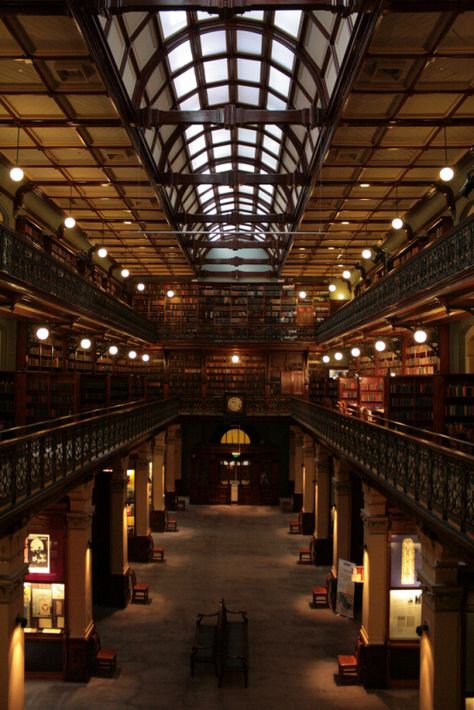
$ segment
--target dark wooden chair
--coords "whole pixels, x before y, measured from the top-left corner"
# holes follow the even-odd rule
[[[292,534],[300,534],[301,532],[301,523],[300,518],[294,518],[296,519],[291,519],[289,522],[289,532]]]
[[[165,561],[165,548],[163,547],[157,546],[153,546],[152,551],[152,561],[156,561],[163,562]]]
[[[343,682],[360,683],[360,651],[362,643],[359,637],[355,644],[354,653],[349,655],[337,655],[338,665],[338,673],[340,681]]]
[[[93,646],[94,662],[93,675],[113,677],[116,671],[117,655],[115,649],[106,648],[102,648],[99,635],[97,631],[93,631],[90,638]]]
[[[326,587],[318,586],[314,586],[312,590],[312,603],[314,607],[322,606],[327,608],[328,604],[328,596]]]
[[[165,519],[165,532],[176,532],[178,531],[177,522],[176,518],[169,516],[167,511],[166,510]]]
[[[302,564],[308,564],[312,563],[312,557],[311,548],[307,547],[303,547],[298,549],[299,555],[299,563]]]
[[[176,498],[176,510],[178,510],[185,511],[186,507],[186,503],[185,499],[181,498]]]
[[[131,603],[148,603],[149,599],[149,585],[144,583],[137,583],[135,572],[130,568],[128,573],[130,578],[131,592]]]

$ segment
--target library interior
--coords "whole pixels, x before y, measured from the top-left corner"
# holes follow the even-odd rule
[[[0,709],[61,708],[263,708],[474,710],[474,6],[469,0],[1,0],[0,13]]]

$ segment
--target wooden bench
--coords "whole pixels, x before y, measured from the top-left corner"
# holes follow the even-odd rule
[[[153,546],[152,551],[152,561],[156,561],[163,562],[165,561],[165,548],[163,547],[157,546]]]
[[[360,649],[362,645],[360,638],[358,638],[355,644],[354,653],[349,655],[344,655],[342,654],[337,656],[338,664],[338,674],[341,683],[351,682],[349,683],[360,683]]]
[[[191,672],[191,676],[194,676],[195,666],[196,663],[213,663],[216,675],[218,675],[217,654],[217,624],[219,613],[217,612],[211,614],[199,614],[197,618],[193,643],[190,658]],[[215,619],[215,623],[206,623],[206,619]]]
[[[219,607],[218,632],[218,654],[219,678],[218,682],[219,688],[222,684],[223,676],[226,671],[231,670],[239,670],[243,672],[244,676],[244,684],[246,688],[248,684],[248,619],[245,611],[233,611],[226,608],[224,600],[221,600]],[[229,615],[231,615],[235,620],[229,620]]]
[[[328,596],[326,587],[318,586],[314,586],[312,590],[312,603],[314,607],[322,606],[327,608],[328,604]]]
[[[89,638],[92,643],[93,657],[93,675],[112,677],[115,675],[116,669],[117,655],[115,649],[106,648],[102,648],[98,632],[94,630]]]
[[[299,564],[312,564],[312,555],[311,548],[307,547],[302,547],[298,549],[299,555]]]

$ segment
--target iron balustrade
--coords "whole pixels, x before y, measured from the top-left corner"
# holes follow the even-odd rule
[[[228,322],[219,323],[215,320],[207,321],[196,320],[194,324],[176,322],[176,324],[158,324],[158,341],[208,341],[225,343],[230,341],[261,342],[292,342],[311,343],[315,341],[316,325],[297,325],[293,323],[285,323],[263,324],[258,327],[250,325],[239,325]]]
[[[434,296],[457,274],[459,278],[474,277],[474,218],[470,218],[467,222],[448,233],[420,251],[368,289],[327,319],[316,328],[316,335],[318,342],[325,342],[388,314],[392,308],[417,297],[432,292]]]
[[[178,413],[178,400],[170,399],[117,408],[113,411],[53,427],[55,422],[50,422],[50,429],[3,441],[0,445],[0,526],[7,524],[15,517],[46,503],[54,494],[67,489],[68,485],[73,485],[86,473],[125,448],[138,443],[175,419]]]
[[[3,225],[0,225],[0,272],[3,276],[11,277],[15,282],[24,283],[29,290],[34,289],[61,302],[71,310],[76,308],[101,319],[104,323],[116,326],[130,334],[149,341],[156,341],[156,328],[152,323],[115,298],[97,288],[54,257],[43,251]]]
[[[323,444],[356,466],[372,480],[379,483],[386,493],[424,520],[428,527],[442,532],[455,544],[468,551],[471,557],[474,553],[474,458],[463,452],[457,452],[422,439],[302,400],[292,399],[292,418],[312,434]]]
[[[184,397],[179,399],[179,416],[221,416],[226,413],[235,418],[241,416],[238,414],[226,412],[225,397],[223,396],[202,397]],[[264,397],[248,397],[246,396],[244,400],[244,414],[247,416],[272,416],[289,417],[291,414],[291,398],[282,396],[265,399]]]

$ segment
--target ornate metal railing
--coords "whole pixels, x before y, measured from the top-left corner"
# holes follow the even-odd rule
[[[80,478],[83,474],[128,446],[137,442],[175,419],[178,412],[178,400],[172,399],[124,407],[119,410],[62,425],[40,432],[36,432],[0,443],[0,527],[11,521],[13,515],[20,515],[46,501],[57,492]]]
[[[185,324],[179,323],[158,325],[158,340],[163,342],[170,341],[207,341],[224,343],[229,341],[260,342],[315,342],[316,325],[301,326],[294,323],[278,323],[266,324],[256,327],[251,324],[245,325],[237,325],[230,322],[202,321],[198,319],[192,324]]]
[[[110,295],[101,291],[58,260],[36,247],[25,239],[4,226],[0,224],[0,273],[12,278],[18,282],[25,282],[29,290],[34,289],[65,304],[72,310],[77,309],[88,314],[92,313],[106,324],[115,325],[130,334],[151,341],[156,341],[156,329],[152,323]]]
[[[267,399],[263,397],[246,397],[244,412],[246,416],[285,416],[289,417],[291,414],[291,399],[288,397],[274,397]],[[180,398],[178,410],[180,416],[192,415],[199,416],[221,416],[226,413],[224,396],[215,396],[204,398]],[[237,415],[233,414],[234,420]]]
[[[464,453],[455,451],[391,429],[371,423],[302,400],[292,399],[292,417],[306,429],[312,432],[319,441],[354,464],[390,494],[414,512],[417,517],[422,517],[429,527],[441,530],[459,546],[469,550],[471,556],[474,552],[474,458]]]
[[[416,254],[400,266],[342,308],[317,327],[316,334],[318,342],[324,342],[366,324],[375,318],[390,314],[390,309],[418,296],[440,292],[453,276],[459,274],[460,278],[470,275],[474,276],[474,217],[467,221]]]

